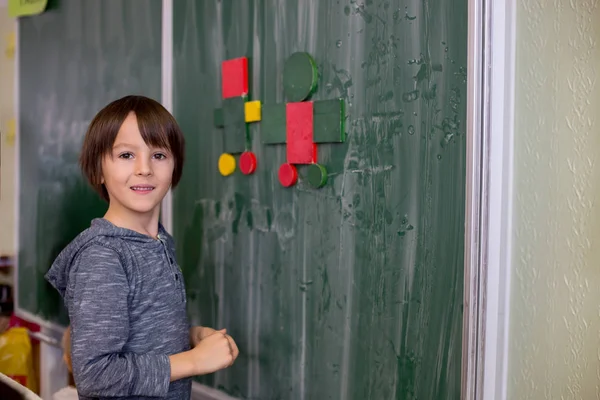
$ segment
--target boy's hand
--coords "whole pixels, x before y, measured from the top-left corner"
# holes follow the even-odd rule
[[[201,340],[210,335],[216,332],[216,330],[209,327],[195,326],[191,328],[190,329],[190,342],[192,346],[193,347],[197,346],[200,342]]]
[[[227,334],[225,329],[219,331],[215,331],[207,336],[203,337],[199,343],[190,352],[192,355],[196,373],[200,375],[214,372],[232,365],[237,357],[239,352],[234,340]]]

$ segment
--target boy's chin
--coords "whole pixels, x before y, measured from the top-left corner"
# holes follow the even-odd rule
[[[138,199],[137,201],[133,201],[127,204],[127,208],[132,211],[139,214],[146,214],[151,213],[155,211],[160,208],[161,202],[152,201],[151,199]]]
[[[141,214],[148,214],[153,212],[160,208],[160,203],[150,206],[143,206],[138,204],[138,205],[131,207],[129,208],[136,213]]]

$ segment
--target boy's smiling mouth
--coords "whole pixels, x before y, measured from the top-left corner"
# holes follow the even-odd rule
[[[136,186],[131,186],[130,189],[133,190],[133,191],[141,194],[148,193],[154,190],[155,188],[154,186],[148,185],[134,185]]]

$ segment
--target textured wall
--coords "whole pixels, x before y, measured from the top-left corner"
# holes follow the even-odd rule
[[[14,255],[14,213],[14,175],[15,171],[14,122],[14,57],[15,53],[14,44],[15,20],[8,17],[8,10],[6,6],[0,6],[0,148],[0,255]]]
[[[597,81],[600,68],[600,5],[598,0],[556,0],[552,1],[518,0],[517,16],[515,172],[515,217],[511,315],[511,327],[508,399],[595,399],[600,398],[600,209],[600,86]]]

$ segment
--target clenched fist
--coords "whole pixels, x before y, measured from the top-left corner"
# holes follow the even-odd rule
[[[236,343],[231,336],[227,335],[226,330],[224,329],[210,334],[202,338],[194,348],[190,352],[192,356],[196,371],[199,375],[211,373],[228,367],[233,364],[239,353]]]

